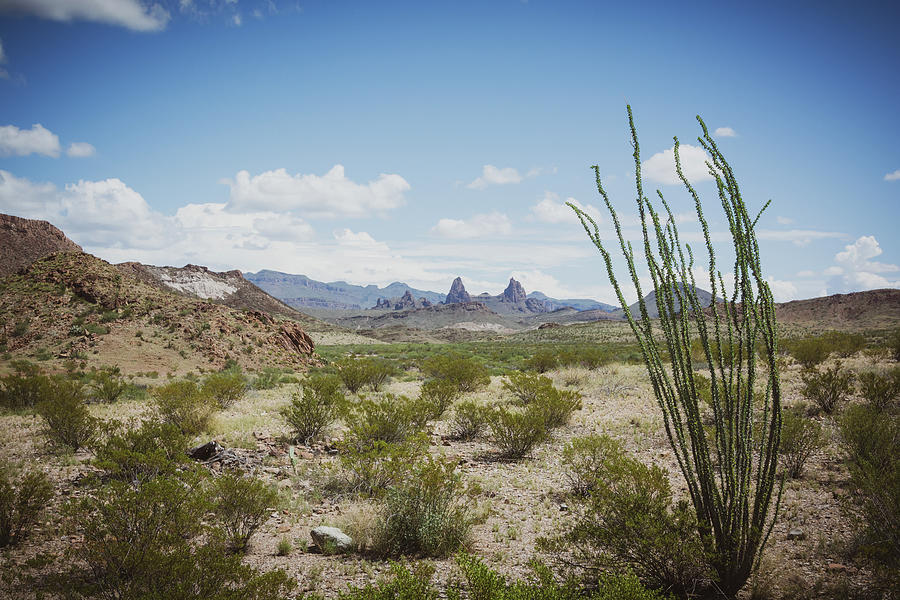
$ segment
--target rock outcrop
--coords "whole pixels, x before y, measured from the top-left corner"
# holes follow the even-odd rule
[[[59,229],[46,221],[27,219],[0,213],[0,276],[12,274],[28,266],[37,260],[56,252],[83,252],[82,248],[70,239]]]
[[[413,296],[410,290],[407,290],[402,297],[392,299],[380,298],[376,303],[374,309],[389,310],[403,310],[421,308],[426,308],[432,306],[432,302],[424,297],[417,299]]]
[[[464,303],[471,302],[471,298],[464,285],[460,276],[454,279],[444,304]]]
[[[506,302],[516,304],[523,303],[527,300],[527,296],[523,287],[520,282],[511,277],[508,286],[501,295],[500,300],[502,302]]]

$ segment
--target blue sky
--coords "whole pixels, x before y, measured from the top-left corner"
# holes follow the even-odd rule
[[[751,210],[774,200],[758,227],[765,270],[780,301],[900,285],[900,110],[900,40],[896,2],[851,7],[845,3],[690,3],[517,2],[310,2],[254,0],[0,0],[0,211],[53,221],[87,250],[106,259],[253,271],[266,268],[359,284],[401,282],[442,292],[460,274],[471,292],[500,292],[511,275],[550,296],[614,299],[598,254],[562,203],[572,198],[601,218],[601,230],[611,233],[589,166],[596,163],[629,234],[636,236],[633,169],[624,105],[631,103],[637,123],[647,192],[660,189],[674,206],[686,237],[697,231],[687,194],[672,181],[671,148],[676,134],[719,239],[727,232],[699,150],[695,115],[701,114],[734,169]]]

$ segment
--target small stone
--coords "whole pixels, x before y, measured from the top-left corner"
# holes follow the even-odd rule
[[[277,487],[283,489],[291,488],[292,486],[292,481],[289,479],[285,479],[278,482]]]
[[[787,539],[790,540],[802,540],[806,539],[806,535],[801,528],[793,528],[788,532]]]
[[[829,563],[827,567],[827,571],[835,573],[839,573],[847,571],[847,566],[839,563]]]
[[[565,512],[569,510],[569,506],[568,508],[567,504],[560,504],[559,510],[562,512]]]
[[[288,532],[292,529],[290,525],[282,525],[277,528],[277,532],[280,533],[286,533]]]
[[[348,552],[353,550],[353,539],[336,527],[320,526],[309,531],[312,538],[317,547],[324,549],[333,548],[338,552]]]

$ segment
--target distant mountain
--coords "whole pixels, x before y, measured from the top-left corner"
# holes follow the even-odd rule
[[[817,330],[833,329],[847,331],[860,331],[868,329],[892,329],[900,326],[900,289],[878,289],[869,291],[835,295],[776,304],[776,319],[779,324],[789,324],[805,326]]]
[[[550,311],[545,303],[537,299],[528,297],[520,282],[511,277],[507,288],[499,295],[495,296],[485,293],[472,297],[465,289],[460,278],[458,276],[454,281],[448,296],[447,304],[452,304],[456,302],[465,302],[467,298],[472,301],[482,303],[490,310],[501,315],[545,313]]]
[[[383,299],[379,299],[373,309],[378,310],[403,310],[421,308],[428,308],[434,304],[424,297],[416,299],[408,289],[401,298]]]
[[[379,300],[402,297],[408,290],[414,298],[424,298],[433,304],[444,302],[445,295],[429,291],[418,290],[402,283],[395,282],[383,288],[374,285],[358,286],[341,281],[326,283],[317,281],[302,275],[296,275],[268,270],[262,270],[256,273],[248,273],[243,276],[269,294],[295,308],[309,307],[334,310],[349,309],[365,309],[375,307]]]
[[[644,297],[644,301],[647,308],[648,314],[651,318],[659,318],[659,310],[657,305],[656,294],[655,290],[649,293]],[[700,288],[695,288],[702,307],[707,307],[711,304],[712,298],[712,294]],[[628,307],[635,318],[640,318],[640,312],[639,303],[636,302]],[[680,310],[680,305],[676,295],[674,301],[676,310]],[[681,290],[685,291],[687,287],[684,283],[679,284]]]
[[[570,307],[580,311],[593,310],[598,310],[610,312],[618,309],[620,307],[590,299],[557,299],[551,298],[540,292],[536,291],[527,294],[528,298],[532,298],[542,302],[551,312],[566,307]]]
[[[515,322],[505,318],[487,308],[482,302],[469,302],[445,304],[436,304],[428,307],[377,313],[367,312],[333,317],[332,322],[351,329],[360,330],[379,329],[397,326],[426,330],[433,330],[450,327],[457,328],[502,331],[510,331],[514,328]]]
[[[0,276],[12,274],[28,266],[37,260],[56,252],[82,252],[82,248],[70,239],[59,229],[46,221],[27,219],[5,214],[0,214]]]

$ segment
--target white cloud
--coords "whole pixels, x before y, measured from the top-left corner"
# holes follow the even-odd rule
[[[227,209],[237,212],[260,211],[295,212],[307,218],[367,217],[400,207],[405,203],[404,193],[410,189],[409,183],[398,174],[381,174],[377,179],[364,184],[358,184],[347,178],[342,165],[336,165],[323,176],[311,174],[291,175],[283,168],[253,176],[245,169],[237,173],[234,180],[223,180],[230,188],[230,198]]]
[[[83,142],[72,142],[67,150],[67,155],[70,157],[81,158],[94,156],[96,152],[95,147],[89,143]]]
[[[794,229],[788,230],[770,230],[762,229],[756,231],[758,239],[762,240],[781,241],[786,241],[798,246],[806,246],[815,240],[826,239],[845,238],[846,234],[839,232],[834,232],[811,230]]]
[[[780,224],[785,225],[789,225],[793,223],[794,219],[786,217],[781,216],[777,216],[776,219],[777,223]]]
[[[559,199],[558,195],[550,191],[546,191],[543,199],[531,208],[532,218],[542,222],[555,224],[562,223],[580,224],[578,217],[572,209]],[[571,203],[592,217],[598,224],[602,222],[602,216],[599,210],[593,205],[583,205],[574,198],[569,197],[565,201]]]
[[[642,174],[652,181],[664,184],[676,184],[680,183],[675,167],[674,147],[655,154],[641,164]],[[701,147],[694,146],[687,144],[680,144],[679,152],[683,173],[692,184],[713,179],[706,164],[709,157]]]
[[[484,165],[482,175],[470,183],[466,186],[473,189],[483,189],[490,185],[498,185],[519,183],[524,179],[517,169],[510,167],[502,168],[498,168],[492,165]],[[534,172],[535,176],[538,173]]]
[[[457,239],[467,239],[511,234],[512,226],[508,217],[504,214],[496,212],[487,214],[477,214],[468,220],[442,219],[432,228],[432,232],[441,237]]]
[[[777,280],[770,276],[767,281],[772,292],[775,302],[789,302],[798,298],[798,290],[795,284],[789,281]]]
[[[734,129],[730,127],[720,127],[714,130],[714,135],[717,137],[738,137]]]
[[[811,278],[816,276],[816,275],[815,271],[811,270],[802,270],[796,273],[796,277],[801,278]]]
[[[120,26],[136,31],[159,31],[164,29],[170,18],[169,12],[158,3],[148,3],[137,0],[0,0],[0,13],[33,16],[58,21],[67,22],[82,20]]]
[[[900,272],[900,266],[869,260],[881,255],[883,251],[874,236],[862,236],[852,244],[846,245],[844,251],[835,254],[835,260],[836,264],[825,271],[826,275],[832,276],[828,283],[828,290],[829,294],[869,290],[872,289],[900,287],[900,278],[892,278],[886,277],[881,274]]]
[[[40,124],[34,124],[31,129],[21,129],[12,125],[0,127],[0,156],[9,156],[13,155],[24,156],[32,154],[40,154],[52,157],[58,157],[60,153],[60,144],[58,136],[45,128]]]
[[[232,20],[233,24],[236,26],[240,27],[242,24],[242,17],[240,13],[238,13],[233,15]]]
[[[884,181],[895,181],[900,180],[900,169],[898,169],[890,173],[887,173],[884,177]]]

